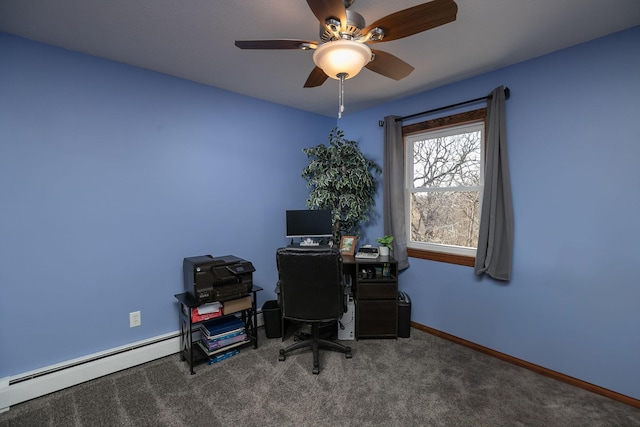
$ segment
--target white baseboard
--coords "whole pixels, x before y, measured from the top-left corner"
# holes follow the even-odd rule
[[[0,413],[5,412],[9,410],[9,405],[8,401],[9,397],[9,376],[4,378],[0,379]]]
[[[9,410],[10,406],[38,397],[106,375],[176,353],[180,352],[180,341],[178,332],[174,332],[149,339],[61,363],[33,371],[10,377],[0,378],[0,413]]]

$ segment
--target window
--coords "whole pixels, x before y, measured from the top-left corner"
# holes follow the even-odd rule
[[[485,108],[403,127],[405,150],[405,187],[407,243],[409,256],[473,266],[475,259],[483,189]]]

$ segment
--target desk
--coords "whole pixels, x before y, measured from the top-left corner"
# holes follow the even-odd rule
[[[343,271],[352,277],[352,288],[356,309],[356,339],[367,338],[397,338],[398,304],[398,262],[391,256],[380,256],[375,259],[357,259],[353,256],[343,255]]]

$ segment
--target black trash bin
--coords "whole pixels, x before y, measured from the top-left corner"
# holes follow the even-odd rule
[[[410,338],[411,302],[409,295],[404,292],[398,292],[398,337],[405,338]]]
[[[265,329],[265,333],[267,338],[279,338],[282,336],[281,321],[281,310],[278,304],[278,300],[269,300],[264,303],[262,307],[262,311]]]

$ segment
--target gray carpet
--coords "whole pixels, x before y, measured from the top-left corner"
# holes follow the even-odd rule
[[[245,348],[238,355],[213,365],[199,365],[194,376],[189,374],[187,365],[176,355],[164,358],[14,406],[0,417],[0,426],[624,426],[640,426],[640,410],[632,407],[512,365],[473,350],[414,329],[409,339],[348,341],[354,356],[349,360],[339,353],[321,352],[321,375],[311,375],[312,357],[307,349],[290,355],[285,362],[278,362],[278,351],[283,345],[280,339],[265,339],[261,328],[260,349]]]

